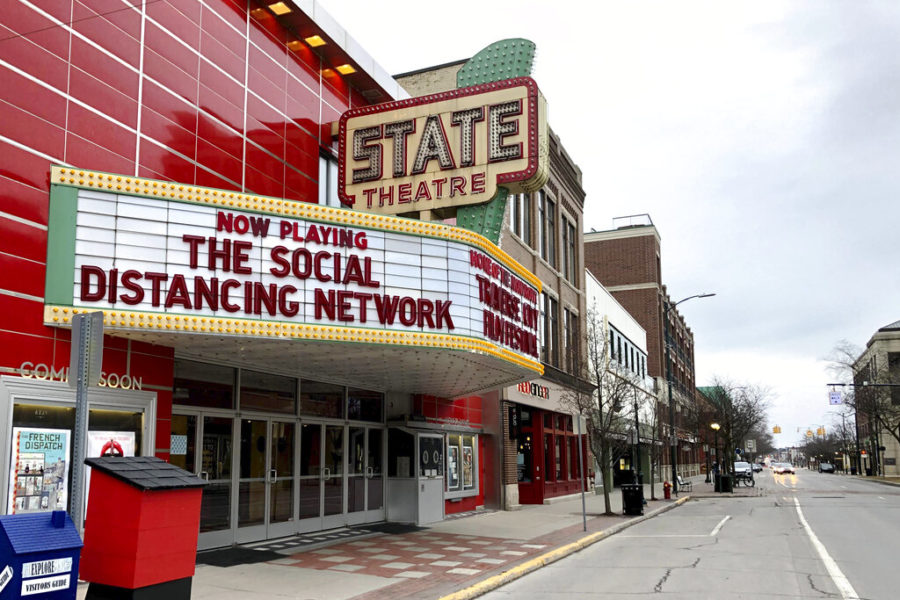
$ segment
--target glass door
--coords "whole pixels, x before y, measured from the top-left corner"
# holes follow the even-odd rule
[[[240,419],[240,463],[238,484],[237,519],[238,530],[235,539],[240,543],[293,534],[294,511],[293,506],[293,474],[294,424],[266,419]]]
[[[384,519],[383,500],[382,442],[382,429],[352,426],[349,429],[348,444],[349,450],[347,484],[347,523],[356,524]]]
[[[198,548],[203,549],[231,545],[233,541],[231,505],[232,475],[232,448],[233,418],[200,414],[174,414],[172,418],[170,463],[195,473],[208,482],[202,493]]]
[[[347,427],[343,425],[324,425],[324,432],[322,462],[322,481],[323,495],[322,499],[323,513],[322,527],[326,529],[346,526],[345,512],[346,489],[345,474],[345,432]]]
[[[299,506],[300,531],[316,531],[322,529],[321,517],[322,501],[322,430],[323,426],[318,423],[305,423],[301,424],[300,445]]]
[[[269,516],[267,534],[269,538],[293,534],[296,530],[295,526],[297,518],[295,512],[295,479],[294,466],[296,425],[292,422],[272,421],[270,425],[269,506]]]

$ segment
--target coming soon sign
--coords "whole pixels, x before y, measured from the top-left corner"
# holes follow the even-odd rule
[[[339,190],[341,201],[357,210],[385,214],[398,214],[489,202],[501,185],[513,192],[537,191],[546,181],[549,174],[546,111],[546,104],[533,79],[523,77],[351,110],[343,114],[340,121],[340,143]]]

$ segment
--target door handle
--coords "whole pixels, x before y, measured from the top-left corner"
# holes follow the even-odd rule
[[[329,468],[326,467],[322,469],[323,480],[326,481],[330,480],[331,477],[331,473]]]
[[[276,483],[277,479],[277,470],[275,469],[271,469],[269,473],[270,481],[271,485],[272,484]]]
[[[367,467],[366,470],[366,476],[369,480],[373,477],[374,473],[374,468],[372,467]]]

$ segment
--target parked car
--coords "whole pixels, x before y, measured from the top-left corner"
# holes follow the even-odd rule
[[[734,472],[735,476],[748,476],[751,472],[752,468],[749,462],[739,461],[734,462]]]
[[[835,468],[832,463],[819,463],[818,470],[821,473],[835,473]]]
[[[753,472],[758,473],[763,471],[764,465],[760,463],[753,463],[752,468]]]

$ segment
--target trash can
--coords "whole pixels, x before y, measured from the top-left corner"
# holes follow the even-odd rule
[[[733,483],[734,479],[732,475],[721,475],[720,489],[718,490],[722,493],[733,493]]]
[[[86,599],[103,598],[157,600],[189,600],[195,565],[200,517],[202,488],[207,483],[195,475],[154,457],[103,457],[86,459],[85,463],[93,468],[85,524],[85,541],[81,559],[81,579],[90,582]]]
[[[857,469],[854,465],[854,467],[851,467],[850,471],[852,476],[857,474]]]
[[[76,600],[80,553],[82,546],[82,541],[73,523],[65,511],[54,511],[0,516],[0,557],[4,557],[0,565],[0,599],[4,600],[34,595],[42,600]]]
[[[629,515],[643,515],[643,486],[636,484],[623,484],[621,487],[623,508],[624,514]]]
[[[722,475],[718,473],[717,472],[714,476],[714,492],[718,493],[721,492],[721,479]]]

